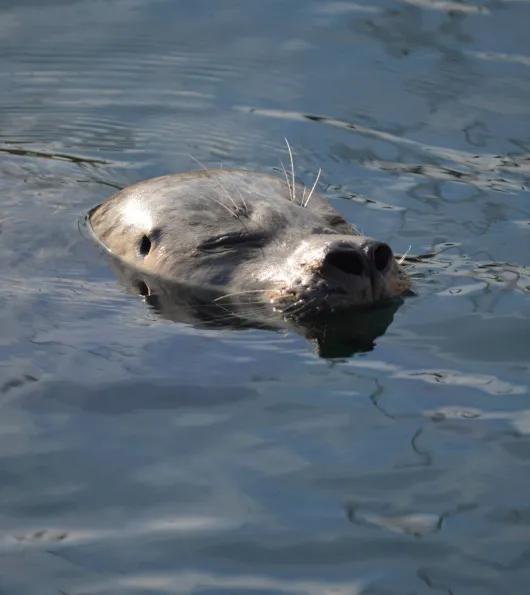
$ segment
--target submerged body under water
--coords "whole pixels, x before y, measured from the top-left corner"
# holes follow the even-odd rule
[[[530,262],[528,25],[528,2],[309,2],[301,0],[259,3],[151,0],[0,2],[0,277],[0,405],[1,588],[10,593],[166,593],[213,592],[430,594],[433,590],[468,595],[526,592],[529,465]],[[290,169],[284,137],[290,139],[297,179],[310,189],[321,167],[317,191],[362,232],[404,254],[416,295],[391,308],[343,316],[299,330],[279,325],[245,324],[209,306],[190,311],[185,290],[159,294],[120,274],[77,227],[82,215],[124,186],[159,175],[208,168],[242,168],[283,176],[280,160]]]

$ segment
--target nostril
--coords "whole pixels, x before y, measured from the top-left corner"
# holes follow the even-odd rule
[[[324,260],[324,265],[333,267],[345,273],[355,275],[359,275],[363,274],[365,268],[362,256],[354,251],[350,250],[334,250],[327,254]]]
[[[373,257],[375,266],[377,270],[381,272],[385,270],[391,261],[393,257],[393,252],[391,248],[386,244],[380,242],[373,251]]]

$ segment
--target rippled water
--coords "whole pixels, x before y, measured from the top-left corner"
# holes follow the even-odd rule
[[[0,591],[11,594],[240,593],[419,595],[435,592],[462,595],[527,593],[529,583],[530,469],[530,116],[530,3],[525,1],[447,2],[424,0],[333,1],[83,0],[0,0]],[[317,344],[295,333],[199,328],[162,319],[119,285],[100,253],[78,230],[79,217],[117,189],[140,179],[197,168],[197,162],[275,172],[287,155],[284,136],[292,143],[298,177],[311,186],[319,167],[324,170],[318,187],[353,223],[410,256],[418,295],[406,301],[372,351],[332,358]]]

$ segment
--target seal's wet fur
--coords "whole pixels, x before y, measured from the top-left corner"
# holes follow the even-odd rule
[[[196,286],[214,288],[224,295],[253,294],[256,302],[269,303],[284,313],[298,316],[352,306],[369,305],[403,294],[410,286],[409,279],[387,245],[371,239],[355,230],[325,198],[314,191],[310,197],[305,189],[274,176],[242,170],[225,170],[221,169],[163,176],[126,187],[89,213],[89,223],[95,236],[114,256],[126,264],[151,275]]]

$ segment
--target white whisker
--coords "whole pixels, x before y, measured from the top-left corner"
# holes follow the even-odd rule
[[[286,313],[290,315],[290,316],[294,316],[298,314],[308,307],[317,300],[315,299],[317,298],[312,298],[312,299],[308,301],[304,301],[298,308],[294,309],[286,309]]]
[[[236,189],[241,199],[246,215],[249,216],[249,211],[248,206],[239,187],[236,186]]]
[[[238,217],[238,212],[239,208],[237,204],[231,196],[227,189],[222,184],[219,180],[216,180],[221,189],[223,190],[228,198],[233,204],[235,209],[234,216]],[[213,179],[210,172],[207,167],[196,158],[190,154],[188,154],[190,158],[196,161],[207,173]],[[222,204],[218,200],[217,203]]]
[[[322,169],[320,167],[316,178],[312,188],[305,203],[303,203],[302,207],[307,207],[308,204],[310,199],[312,196],[320,177]]]
[[[287,139],[285,137],[285,141],[287,145],[290,157],[291,166],[292,178],[292,199],[294,203],[296,199],[296,190],[295,179],[294,166],[294,162],[292,153],[291,148]]]
[[[411,249],[411,247],[410,245],[407,251],[406,251],[404,255],[402,255],[402,256],[398,262],[399,266],[400,265],[403,263]]]
[[[249,290],[241,291],[223,295],[213,300],[215,302],[217,302],[223,299],[230,297],[234,297],[239,295],[257,293],[264,293],[268,291],[267,289],[258,289],[256,290]]]
[[[211,199],[222,207],[226,209],[231,215],[237,218],[239,218],[237,212],[234,211],[229,207],[220,201],[213,197],[210,197]]]
[[[285,176],[289,191],[290,200],[293,201],[294,201],[293,195],[291,187],[287,173],[284,165],[281,159],[280,158],[280,163],[282,167],[283,172]]]

